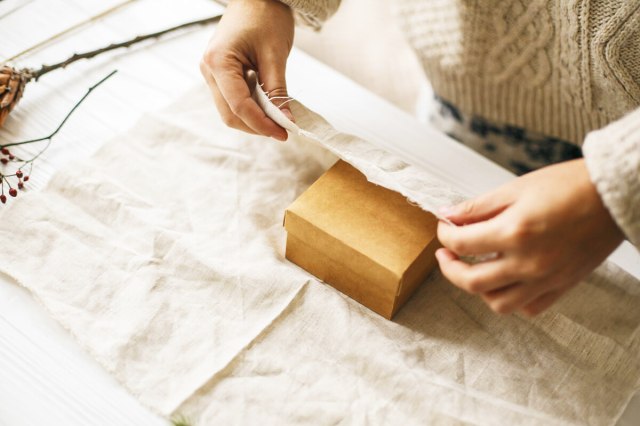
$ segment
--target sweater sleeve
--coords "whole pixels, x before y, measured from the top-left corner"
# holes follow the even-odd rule
[[[341,0],[279,0],[292,8],[301,21],[318,31],[324,22],[337,10],[340,4]]]
[[[585,140],[583,151],[587,168],[601,198],[616,222],[628,238],[636,247],[640,248],[640,108],[621,119],[612,123],[604,128],[590,133]]]

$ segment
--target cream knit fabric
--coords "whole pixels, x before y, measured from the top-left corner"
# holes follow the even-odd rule
[[[464,113],[478,115],[495,122],[509,124],[583,145],[587,166],[605,204],[627,236],[636,246],[640,245],[640,91],[640,0],[491,0],[480,2],[466,2],[454,0],[396,0],[394,4],[403,30],[415,50],[436,93],[457,106]],[[316,28],[337,9],[340,0],[282,0]]]

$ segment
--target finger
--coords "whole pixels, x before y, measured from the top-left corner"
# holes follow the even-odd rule
[[[502,314],[509,314],[524,307],[550,290],[543,282],[520,282],[486,293],[481,296],[485,302],[494,312]]]
[[[201,66],[201,71],[203,76],[207,82],[214,100],[214,102],[223,122],[229,127],[252,134],[257,134],[243,122],[230,110],[228,105],[222,96],[212,75],[208,67],[203,63]]]
[[[439,210],[442,215],[457,225],[469,224],[487,220],[499,214],[509,206],[514,201],[507,190],[499,189],[489,193],[463,202],[454,206],[444,207]]]
[[[221,94],[228,105],[231,111],[249,127],[259,134],[271,137],[283,141],[287,139],[287,132],[266,116],[264,112],[251,97],[249,88],[244,78],[243,67],[241,62],[234,58],[224,58],[220,59],[216,59],[217,64],[211,68],[213,77]]]
[[[505,286],[517,280],[514,271],[517,269],[512,267],[510,259],[500,259],[471,265],[461,260],[452,252],[445,248],[436,251],[436,257],[439,263],[441,271],[446,278],[453,284],[465,291],[474,294],[490,292]]]
[[[565,290],[554,290],[556,291],[551,291],[544,294],[529,303],[521,309],[522,313],[527,316],[531,317],[537,315],[545,310],[555,303],[563,294]]]
[[[291,99],[288,95],[285,76],[286,74],[286,57],[282,58],[274,56],[266,56],[259,61],[259,74],[260,80],[263,84],[263,88],[274,105],[278,106],[288,119],[295,122],[295,120],[289,106],[289,100]]]
[[[505,247],[501,235],[502,235],[500,221],[493,220],[461,226],[450,225],[443,221],[439,221],[437,229],[437,236],[442,245],[460,256],[477,255],[504,251]]]

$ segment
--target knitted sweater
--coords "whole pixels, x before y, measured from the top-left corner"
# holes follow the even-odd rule
[[[436,93],[454,104],[464,113],[480,116],[498,123],[514,125],[581,145],[590,175],[605,205],[631,242],[640,248],[640,0],[492,0],[472,2],[453,0],[394,0],[397,16],[405,35],[416,52]],[[305,22],[317,28],[338,8],[341,0],[280,0],[293,8]]]

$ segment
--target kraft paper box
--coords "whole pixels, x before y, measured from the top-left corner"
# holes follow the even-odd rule
[[[284,224],[287,233],[286,258],[343,293],[386,318],[391,319],[435,267],[435,251],[439,246],[436,236],[437,219],[431,214],[409,203],[402,195],[371,183],[355,168],[340,160],[289,206],[285,213]]]

